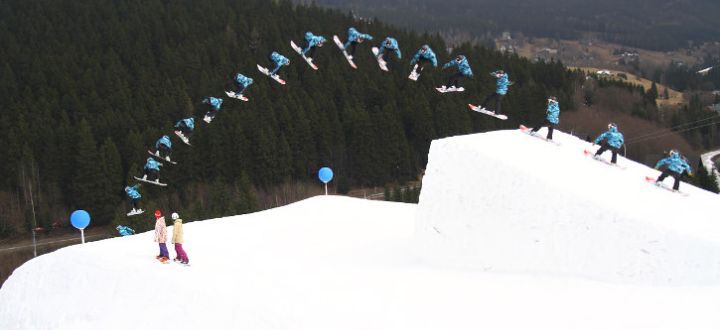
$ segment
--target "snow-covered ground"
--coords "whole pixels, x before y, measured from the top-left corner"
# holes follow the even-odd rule
[[[73,246],[33,259],[15,271],[0,290],[0,329],[345,329],[717,329],[719,323],[720,281],[699,276],[681,276],[682,281],[632,280],[592,273],[605,263],[612,268],[618,262],[593,252],[635,247],[639,237],[659,237],[675,242],[645,255],[664,254],[660,261],[684,258],[706,265],[719,264],[717,226],[697,217],[693,210],[674,211],[703,203],[718,203],[718,197],[683,185],[689,196],[670,193],[643,182],[640,165],[629,164],[627,170],[610,167],[586,157],[569,135],[557,136],[564,143],[558,147],[511,130],[434,141],[419,205],[373,201],[335,196],[321,196],[263,212],[185,224],[185,245],[192,267],[158,263],[151,232]],[[575,219],[584,225],[605,222],[600,232],[564,222],[553,222],[549,207],[574,209],[557,213],[561,216],[573,215],[579,201],[587,216]],[[523,268],[532,239],[548,240],[551,233],[557,243],[555,251],[540,247],[536,256],[549,264],[543,268],[536,261]],[[562,248],[567,260],[600,264],[594,267],[558,269],[557,256]],[[527,155],[527,161],[491,156],[506,152],[490,145],[499,144]],[[693,264],[672,264],[678,274],[697,272]],[[663,273],[653,264],[638,263],[634,268]],[[635,202],[606,196],[610,188],[621,191],[617,198],[625,199],[631,194]],[[687,215],[671,220],[662,216],[660,211]],[[528,179],[534,194],[518,193]],[[643,209],[660,209],[648,218],[642,218]],[[521,174],[525,180],[506,179],[507,173]],[[572,182],[579,187],[569,192],[560,192]],[[468,247],[482,247],[499,249],[473,252]],[[488,243],[465,244],[474,240],[492,240]],[[490,255],[493,268],[482,262]],[[697,246],[707,246],[710,251],[698,252]],[[538,192],[540,185],[547,185],[547,193]],[[495,168],[494,176],[487,175],[488,167]],[[535,156],[529,149],[544,150]],[[516,239],[517,245],[500,241]],[[615,216],[598,216],[609,211]],[[628,210],[632,216],[618,216]],[[467,215],[477,215],[475,223]]]

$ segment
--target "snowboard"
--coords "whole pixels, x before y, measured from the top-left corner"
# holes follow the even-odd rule
[[[456,92],[463,92],[465,89],[463,87],[459,87],[455,88],[442,86],[441,87],[437,87],[436,90],[441,93]]]
[[[213,117],[211,117],[206,114],[203,119],[203,121],[204,121],[209,124],[213,119]]]
[[[191,146],[190,141],[189,143],[189,138],[185,137],[183,133],[181,131],[177,130],[176,129],[175,133],[186,145]]]
[[[149,150],[148,149],[148,153],[152,156],[159,160],[160,160],[164,162],[168,162],[174,165],[175,165],[178,163],[171,160],[164,158],[161,157]]]
[[[131,211],[128,213],[127,214],[128,217],[141,214],[144,213],[144,210],[140,209],[138,210],[134,211],[136,212]]]
[[[271,76],[269,69],[266,68],[259,65],[257,65],[257,67],[260,72],[273,79],[279,83],[283,85],[287,84],[286,83],[284,80],[279,77],[280,76],[276,74],[272,74]]]
[[[408,77],[410,80],[417,81],[420,75],[421,74],[416,71],[418,66],[417,63],[413,68],[409,76]]]
[[[389,70],[387,66],[387,62],[381,58],[379,52],[379,48],[377,47],[372,47],[372,52],[374,55],[381,69],[382,70],[387,72]]]
[[[481,107],[482,106],[477,106],[472,104],[468,104],[470,110],[484,114],[503,120],[507,120],[509,118],[505,115],[501,114],[496,114],[493,112]]]
[[[291,39],[290,43],[292,48],[307,62],[309,66],[315,70],[318,70],[318,67],[311,61],[313,60],[309,58],[304,55],[302,49],[295,44]]]
[[[534,133],[531,132],[530,128],[527,127],[521,124],[519,127],[520,131],[529,135],[537,138],[547,142],[552,143],[559,146],[561,144],[560,143],[556,141],[551,139],[549,140],[546,138],[538,134]]]
[[[348,51],[344,48],[344,44],[341,41],[337,35],[333,35],[333,40],[338,47],[342,52],[348,62],[353,69],[357,69],[357,67],[352,58],[347,52]]]
[[[612,162],[608,160],[601,157],[603,156],[595,157],[594,156],[594,152],[593,152],[589,150],[584,150],[584,154],[587,156],[591,156],[593,159],[608,165],[624,170],[626,169],[626,167],[616,164],[610,163]]]
[[[678,190],[674,190],[672,187],[664,185],[662,182],[657,182],[655,178],[646,175],[645,180],[648,182],[659,188],[661,188],[671,192],[679,194],[683,196],[687,196],[690,194]]]
[[[139,181],[151,184],[156,185],[163,187],[167,186],[167,184],[165,183],[157,182],[144,179],[137,177],[134,176],[135,179]]]
[[[250,100],[249,99],[241,94],[236,94],[235,92],[229,91],[225,91],[225,92],[229,97],[241,100],[246,102]]]

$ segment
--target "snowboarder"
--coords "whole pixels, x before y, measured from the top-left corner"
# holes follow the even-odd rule
[[[136,232],[134,230],[129,227],[120,225],[119,224],[116,228],[121,236],[127,236],[132,235]]]
[[[411,74],[410,79],[416,80],[417,78],[424,69],[425,63],[431,63],[433,67],[437,67],[437,59],[435,54],[430,47],[426,44],[421,47],[416,53],[413,57],[410,63],[411,65],[415,65]]]
[[[248,87],[254,82],[252,78],[246,76],[240,73],[236,73],[233,80],[237,85],[238,90],[234,92],[232,91],[226,91],[226,94],[230,97],[236,98],[245,101],[249,101],[243,94]]]
[[[156,149],[154,155],[171,163],[170,157],[172,153],[172,143],[168,135],[164,135],[156,141],[155,148]]]
[[[326,40],[323,36],[315,35],[311,32],[306,32],[302,47],[302,51],[303,55],[310,61],[314,58],[314,54],[317,47],[322,47]]]
[[[391,50],[395,53],[398,59],[402,58],[400,50],[396,39],[389,37],[387,37],[383,42],[378,50],[376,55],[379,62],[387,63],[388,59],[387,55]]]
[[[183,142],[189,145],[189,140],[192,135],[194,131],[194,117],[189,117],[178,121],[175,125],[175,134],[183,140]]]
[[[607,150],[611,150],[612,156],[611,163],[616,165],[617,161],[617,154],[620,148],[624,143],[624,139],[623,134],[619,132],[615,123],[608,123],[608,130],[597,137],[594,141],[593,145],[602,143],[601,146],[593,156],[597,160],[603,152],[604,153]]]
[[[271,61],[275,64],[275,68],[271,71],[269,73],[270,76],[277,76],[277,72],[283,67],[281,66],[288,66],[290,63],[289,59],[282,55],[276,52],[272,52],[271,56],[270,57]]]
[[[175,246],[176,258],[172,261],[177,261],[183,264],[188,264],[189,260],[187,255],[183,248],[182,244],[184,243],[183,230],[182,220],[177,213],[172,213],[171,217],[174,221],[173,235],[172,242]]]
[[[363,34],[361,33],[353,27],[349,27],[347,33],[347,40],[343,46],[343,50],[348,50],[348,47],[350,47],[350,51],[348,55],[349,59],[352,60],[354,56],[356,50],[357,44],[361,43],[366,40],[373,40],[372,36],[368,34]]]
[[[159,183],[159,177],[160,167],[164,165],[158,162],[151,157],[148,157],[144,169],[145,172],[142,178],[142,180],[150,181],[154,181],[155,183]]]
[[[458,55],[455,59],[450,61],[444,65],[443,64],[443,69],[449,68],[455,66],[459,67],[457,72],[449,77],[447,85],[443,85],[440,90],[448,91],[452,92],[460,89],[464,90],[459,84],[461,78],[466,77],[472,77],[473,75],[471,68],[467,59],[464,55]]]
[[[156,219],[154,241],[159,244],[160,254],[156,258],[161,262],[166,264],[169,260],[169,255],[166,244],[167,232],[165,220],[160,210],[156,210],[154,214]]]
[[[559,104],[555,96],[551,96],[548,100],[548,104],[545,117],[542,123],[538,125],[531,129],[530,134],[533,135],[543,126],[547,126],[548,132],[546,138],[548,140],[552,140],[553,131],[555,125],[559,124],[559,115],[560,111]]]
[[[208,97],[204,99],[203,99],[202,103],[210,105],[211,109],[206,113],[203,119],[205,122],[210,123],[214,118],[216,114],[220,111],[223,101],[223,99],[219,98],[212,97]]]
[[[686,160],[680,154],[677,150],[674,149],[669,152],[668,156],[658,161],[655,166],[655,169],[659,169],[663,165],[667,166],[662,171],[661,175],[655,181],[658,185],[668,176],[672,176],[674,179],[673,191],[679,191],[680,179],[684,172],[688,172],[688,175],[693,176],[692,169]]]
[[[496,100],[496,105],[495,110],[490,110],[490,111],[500,115],[501,111],[501,103],[503,98],[507,93],[509,84],[511,84],[509,80],[508,74],[502,70],[498,70],[489,74],[497,79],[496,84],[496,91],[492,94],[485,98],[481,106],[486,109],[491,100]]]
[[[130,200],[132,210],[126,215],[130,216],[138,214],[143,213],[143,210],[139,208],[139,202],[141,198],[141,194],[139,193],[140,185],[141,184],[137,184],[132,186],[126,186],[124,190],[125,190],[126,194]]]

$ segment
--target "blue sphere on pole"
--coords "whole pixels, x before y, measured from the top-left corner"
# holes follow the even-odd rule
[[[87,211],[83,210],[75,210],[71,215],[70,220],[72,225],[77,229],[84,229],[89,225],[90,221],[90,215]]]
[[[326,184],[331,181],[333,177],[333,173],[331,169],[328,167],[322,167],[318,173],[319,180]]]

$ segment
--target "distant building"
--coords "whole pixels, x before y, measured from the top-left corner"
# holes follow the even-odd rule
[[[600,70],[595,73],[599,76],[610,76],[613,74],[608,70]]]
[[[708,110],[720,113],[720,103],[716,104],[715,104],[708,106]]]

